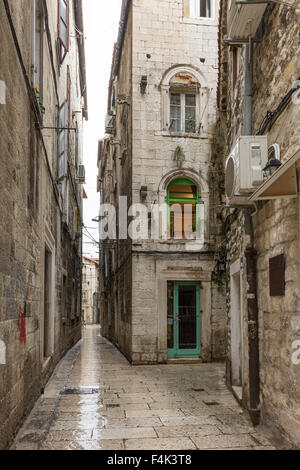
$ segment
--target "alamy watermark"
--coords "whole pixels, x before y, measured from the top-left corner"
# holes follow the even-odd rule
[[[135,241],[152,240],[183,240],[187,242],[186,249],[192,249],[189,241],[195,241],[195,245],[198,249],[202,249],[204,245],[204,204],[198,203],[190,204],[192,203],[153,204],[150,209],[145,205],[138,203],[128,207],[126,196],[121,196],[119,199],[118,214],[116,208],[111,204],[103,204],[100,206],[99,229],[100,240],[125,240],[129,238]]]
[[[6,347],[5,343],[1,340],[0,341],[0,365],[5,365],[6,363]]]
[[[293,84],[292,89],[296,90],[295,91],[292,96],[292,102],[297,105],[300,105],[300,80],[296,80]]]
[[[6,103],[6,85],[4,81],[0,80],[0,105],[5,105]]]
[[[299,340],[295,340],[292,344],[292,348],[294,351],[292,355],[292,363],[295,365],[300,365],[300,338]]]

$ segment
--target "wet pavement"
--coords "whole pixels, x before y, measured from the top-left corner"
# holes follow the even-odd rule
[[[84,328],[83,339],[64,358],[57,367],[45,390],[45,394],[40,398],[16,438],[12,450],[137,450],[253,449],[275,449],[262,432],[252,426],[249,420],[224,384],[224,364],[197,364],[146,366],[131,366],[121,353],[110,343],[99,335],[99,327],[92,326]]]

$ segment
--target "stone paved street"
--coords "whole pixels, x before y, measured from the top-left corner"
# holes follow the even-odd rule
[[[138,366],[132,367],[117,349],[99,335],[99,327],[87,327],[84,331],[84,339],[68,353],[58,366],[45,391],[20,431],[11,449],[74,450],[136,450],[245,449],[274,449],[265,436],[251,425],[248,419],[224,384],[224,366],[220,364],[210,364],[151,366]]]

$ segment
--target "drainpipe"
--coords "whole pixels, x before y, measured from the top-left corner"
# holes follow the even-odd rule
[[[257,279],[257,273],[256,264],[257,254],[254,245],[253,224],[251,215],[253,211],[251,208],[244,209],[245,229],[245,233],[249,238],[249,242],[245,250],[245,254],[247,269],[247,301],[248,323],[248,340],[249,362],[249,406],[248,411],[253,424],[258,425],[260,421],[259,397],[260,391],[259,368],[259,348],[258,325]],[[243,131],[244,135],[252,135],[252,108],[253,76],[252,44],[250,40],[245,49],[246,58],[245,69],[245,85],[244,108]]]

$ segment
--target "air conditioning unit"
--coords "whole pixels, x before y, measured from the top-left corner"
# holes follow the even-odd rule
[[[249,37],[254,37],[261,21],[265,10],[267,6],[267,2],[265,3],[252,3],[251,1],[241,0],[229,0],[228,2],[227,25],[228,37],[233,40],[236,39],[249,39]]]
[[[231,205],[242,205],[247,203],[249,197],[263,181],[263,170],[268,160],[268,147],[267,136],[240,136],[237,141],[226,161],[225,172],[225,189],[228,200]]]
[[[85,184],[85,169],[84,165],[79,165],[78,170],[77,178],[76,179],[79,184]]]
[[[113,115],[108,115],[106,116],[105,125],[105,130],[106,134],[115,134],[116,130],[116,117]]]

